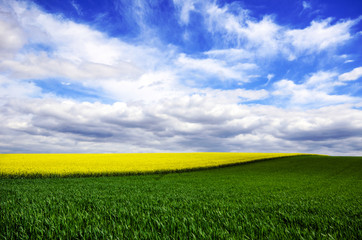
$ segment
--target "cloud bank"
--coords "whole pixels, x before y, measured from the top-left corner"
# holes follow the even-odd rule
[[[263,14],[257,17],[253,11],[240,4],[191,0],[185,1],[174,0],[162,11],[162,7],[150,4],[112,2],[111,8],[118,14],[122,12],[124,28],[133,26],[134,31],[120,29],[116,35],[108,25],[101,22],[108,16],[98,13],[96,20],[89,22],[81,19],[86,13],[78,1],[70,1],[69,6],[76,10],[79,19],[72,19],[66,15],[44,10],[40,5],[26,1],[0,1],[0,116],[2,123],[0,127],[0,152],[162,152],[228,151],[241,152],[299,152],[344,155],[362,155],[362,115],[361,80],[362,76],[361,47],[357,44],[361,37],[359,31],[361,18],[337,19],[330,17],[311,18],[300,26],[287,25],[279,23],[277,14]],[[300,7],[301,14],[313,10],[313,5],[304,0]],[[167,13],[168,25],[162,21]]]

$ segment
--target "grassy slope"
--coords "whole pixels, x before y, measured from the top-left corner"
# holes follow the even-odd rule
[[[0,239],[13,238],[36,238],[75,237],[92,239],[103,238],[192,238],[198,239],[207,238],[230,238],[259,239],[269,237],[273,239],[287,239],[303,237],[307,239],[362,239],[362,233],[362,187],[362,158],[311,156],[303,156],[271,160],[224,168],[192,172],[152,175],[88,178],[13,179],[0,179]]]

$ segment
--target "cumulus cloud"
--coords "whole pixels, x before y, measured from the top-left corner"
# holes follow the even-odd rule
[[[79,103],[72,101],[39,100],[35,99],[26,102],[16,101],[10,101],[0,107],[7,115],[6,119],[3,115],[0,130],[6,141],[2,141],[0,148],[2,152],[16,151],[19,146],[29,152],[43,151],[47,147],[64,152],[95,152],[103,148],[102,152],[124,151],[128,152],[149,151],[204,151],[216,150],[223,151],[274,151],[287,152],[291,149],[303,152],[312,151],[322,153],[341,154],[344,146],[349,146],[351,152],[361,153],[357,145],[353,148],[349,143],[354,143],[361,138],[361,111],[346,108],[342,105],[305,111],[285,110],[270,106],[252,106],[229,104],[220,104],[201,96],[191,96],[150,105],[136,104],[116,103],[109,105],[98,103]],[[324,147],[327,143],[336,145],[338,139],[342,147],[328,149]],[[24,140],[19,142],[18,135]],[[76,142],[76,148],[71,144]]]
[[[297,113],[291,117],[291,124],[284,129],[279,131],[281,137],[296,141],[311,141],[315,142],[327,140],[338,140],[348,138],[360,137],[361,130],[361,122],[357,120],[361,113],[357,110],[348,110],[341,106],[334,106],[306,112],[311,114],[310,118]],[[321,116],[330,116],[331,114],[335,114],[338,116],[326,118]],[[351,124],[346,124],[349,118],[351,119]],[[317,115],[318,117],[312,116]]]
[[[24,42],[16,48],[26,49],[21,53],[17,52],[17,57],[9,57],[0,63],[0,70],[10,78],[19,81],[49,79],[53,78],[63,79],[67,82],[79,82],[88,87],[101,90],[112,99],[126,101],[134,101],[143,100],[150,101],[200,92],[199,90],[182,86],[176,77],[181,70],[187,72],[192,76],[194,71],[208,75],[217,75],[221,79],[239,79],[246,82],[247,77],[244,73],[250,69],[256,68],[256,64],[246,63],[239,63],[231,65],[226,62],[215,59],[195,59],[182,54],[172,54],[172,50],[163,52],[155,48],[143,45],[133,45],[105,35],[87,26],[69,21],[58,16],[54,16],[43,12],[32,5],[28,8],[23,4],[15,2],[8,10],[9,17],[17,28],[7,29],[15,32],[20,29],[27,33],[28,45]],[[259,99],[258,94],[252,96],[244,91],[239,90],[216,94],[224,99],[230,98],[239,101],[239,97],[243,99]],[[34,50],[32,47],[37,44],[49,46],[49,50]],[[169,65],[169,57],[174,59],[175,66]],[[203,94],[211,95],[210,91],[202,90]]]
[[[278,81],[273,84],[274,88],[273,95],[284,100],[288,100],[290,105],[298,106],[304,108],[311,108],[309,107],[315,108],[337,104],[350,103],[357,103],[361,101],[361,98],[357,97],[353,97],[348,95],[336,94],[334,92],[335,88],[344,84],[337,79],[337,72],[329,72],[321,71],[310,75],[302,84],[296,84],[293,80],[283,79]]]
[[[0,75],[0,104],[4,101],[8,99],[17,98],[27,98],[36,97],[40,95],[41,93],[41,89],[31,82],[19,82]]]
[[[290,42],[297,52],[306,51],[310,53],[315,52],[319,52],[328,48],[332,47],[337,46],[342,43],[351,38],[349,31],[351,27],[360,20],[350,20],[338,22],[334,24],[331,24],[332,20],[331,18],[320,21],[312,21],[310,26],[306,28],[302,29],[296,29],[285,31],[286,39]]]
[[[7,38],[14,36],[12,41],[2,38],[4,52],[9,53],[4,60],[0,62],[0,71],[14,81],[18,81],[18,85],[24,84],[26,81],[56,79],[65,79],[62,81],[79,83],[85,86],[103,91],[113,99],[126,101],[144,99],[150,96],[163,97],[175,92],[175,79],[164,66],[168,59],[168,51],[164,52],[152,47],[144,45],[135,45],[127,43],[115,38],[111,38],[106,35],[83,24],[75,23],[67,19],[42,12],[34,5],[21,2],[13,2],[5,9],[8,23],[4,33]],[[156,92],[163,89],[163,95]]]
[[[0,60],[6,59],[12,57],[20,49],[21,49],[26,42],[26,38],[24,33],[22,29],[19,25],[16,19],[13,18],[9,12],[0,10]]]
[[[292,81],[284,79],[284,80],[279,81],[274,84],[277,90],[272,93],[279,97],[287,99],[290,105],[302,107],[312,107],[317,108],[323,106],[334,104],[338,104],[348,102],[354,102],[357,100],[349,96],[339,95],[331,95],[324,92],[313,89],[308,89],[303,85],[296,84]]]
[[[33,3],[7,1],[0,13],[0,132],[1,137],[0,152],[180,152],[203,151],[288,152],[310,152],[328,154],[362,154],[360,146],[362,131],[360,106],[361,98],[337,92],[337,88],[362,77],[360,66],[347,73],[335,67],[306,72],[302,78],[285,76],[269,66],[271,59],[279,59],[284,64],[289,64],[301,57],[332,51],[354,37],[351,33],[351,27],[360,20],[342,20],[335,22],[329,18],[313,21],[306,27],[298,29],[278,24],[272,16],[264,16],[258,19],[252,17],[249,11],[240,6],[234,12],[230,4],[219,5],[215,2],[193,0],[175,1],[180,26],[187,31],[194,13],[201,17],[200,27],[211,37],[212,46],[194,54],[182,51],[181,47],[163,43],[160,39],[142,39],[143,35],[132,42],[112,37],[85,24],[77,23],[58,15],[52,15],[41,10]],[[55,91],[50,94],[42,84],[53,79],[68,87],[79,86],[94,92],[100,97],[92,102],[87,102],[72,96],[62,96]],[[145,8],[140,2],[138,24],[146,30]],[[83,11],[76,1],[71,2],[80,15]],[[112,100],[105,104],[105,98]]]

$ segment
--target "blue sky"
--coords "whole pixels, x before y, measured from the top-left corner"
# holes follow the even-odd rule
[[[301,152],[343,155],[362,155],[362,150],[362,22],[362,2],[357,0],[341,1],[285,1],[208,1],[194,0],[140,1],[109,0],[21,1],[0,0],[0,86],[1,134],[0,152],[184,152],[207,151],[264,152]]]

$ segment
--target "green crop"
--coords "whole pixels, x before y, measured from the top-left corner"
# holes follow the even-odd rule
[[[229,167],[191,172],[129,176],[73,178],[5,179],[0,179],[0,239],[162,239],[362,239],[362,157],[299,156],[252,163]]]

